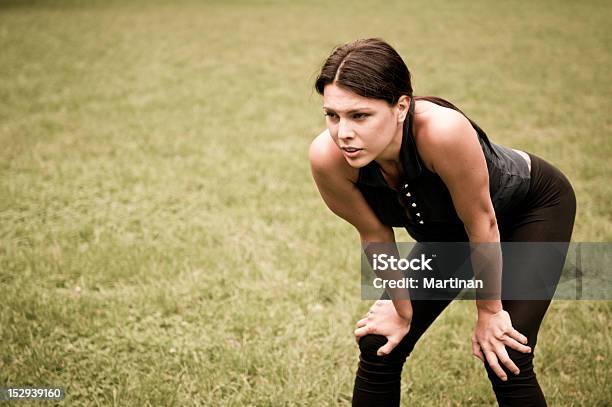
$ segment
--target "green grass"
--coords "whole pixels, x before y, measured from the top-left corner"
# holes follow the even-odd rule
[[[231,1],[205,2],[90,2],[2,1],[0,10],[0,385],[62,385],[68,393],[64,405],[111,405],[318,406],[349,405],[358,354],[352,335],[353,325],[369,305],[359,299],[359,249],[357,232],[326,209],[311,180],[307,158],[308,143],[324,126],[319,99],[311,88],[319,66],[333,46],[358,37],[381,36],[396,47],[412,70],[416,95],[434,94],[451,100],[483,127],[494,141],[541,155],[566,172],[577,192],[578,210],[574,241],[612,241],[611,132],[611,8],[604,2],[359,2],[349,5],[332,2]],[[610,302],[554,301],[540,331],[535,369],[552,406],[607,405],[612,399]],[[470,352],[470,334],[476,318],[472,302],[454,302],[422,339],[403,371],[403,405],[491,405],[495,400],[484,370]],[[397,230],[398,240],[407,240],[407,233]]]

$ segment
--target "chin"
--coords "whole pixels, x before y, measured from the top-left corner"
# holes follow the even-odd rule
[[[346,162],[352,167],[358,169],[363,167],[370,163],[372,161],[371,159],[366,157],[362,157],[351,159],[352,158],[345,157]]]

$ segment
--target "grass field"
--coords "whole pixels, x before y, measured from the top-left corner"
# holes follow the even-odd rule
[[[209,406],[349,406],[358,353],[352,334],[353,326],[370,304],[360,300],[358,234],[326,209],[311,179],[307,157],[308,144],[324,127],[320,98],[311,89],[318,68],[333,46],[360,37],[380,36],[396,47],[412,70],[416,95],[439,95],[457,104],[489,134],[493,141],[539,154],[563,170],[575,186],[579,204],[574,241],[612,241],[611,119],[612,10],[607,2],[527,1],[492,2],[476,1],[353,2],[265,1],[170,2],[0,1],[0,385],[57,385],[66,387],[65,405]],[[550,406],[602,406],[612,404],[612,303],[554,301],[540,331],[536,362],[538,376]],[[454,302],[424,337],[405,366],[402,385],[402,405],[433,406],[492,405],[495,400],[483,368],[471,354],[470,337],[476,315],[473,302]],[[407,233],[397,229],[397,240],[407,240]]]

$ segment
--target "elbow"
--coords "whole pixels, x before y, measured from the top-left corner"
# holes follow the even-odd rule
[[[486,221],[487,227],[490,232],[497,232],[498,234],[498,228],[497,219],[495,215],[495,213],[492,213],[487,216]]]
[[[471,242],[499,242],[500,238],[498,226],[496,217],[494,213],[492,213],[481,217],[476,221],[469,224],[465,224],[465,229]]]
[[[395,237],[394,232],[392,228],[384,225],[380,225],[380,227],[375,230],[361,231],[358,230],[362,244],[362,245],[366,245],[369,243],[376,243],[395,242]]]
[[[500,237],[498,225],[497,220],[495,214],[493,214],[489,223],[489,234],[492,241],[498,242],[500,241]]]

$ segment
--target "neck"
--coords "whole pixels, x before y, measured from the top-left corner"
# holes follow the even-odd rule
[[[403,125],[399,125],[391,142],[379,157],[375,160],[379,166],[387,183],[394,188],[403,176],[403,168],[400,159],[400,153],[403,135]]]
[[[383,172],[387,176],[396,177],[402,175],[403,171],[400,159],[400,151],[402,143],[403,133],[403,125],[399,125],[392,140],[387,147],[375,160]]]

